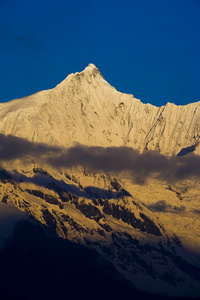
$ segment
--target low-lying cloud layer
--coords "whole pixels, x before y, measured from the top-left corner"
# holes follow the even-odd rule
[[[81,166],[90,171],[107,173],[118,174],[130,177],[137,183],[144,184],[147,179],[153,178],[165,181],[169,183],[173,183],[184,180],[193,178],[198,179],[200,176],[200,156],[192,154],[181,157],[175,156],[171,157],[167,157],[155,151],[147,151],[141,154],[138,151],[128,147],[91,147],[79,145],[66,149],[50,146],[43,144],[30,142],[24,139],[9,135],[7,136],[0,134],[0,161],[7,161],[17,159],[22,160],[27,157],[32,157],[33,159],[43,161],[55,168],[71,168]]]

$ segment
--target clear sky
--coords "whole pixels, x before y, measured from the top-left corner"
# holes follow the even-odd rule
[[[0,0],[0,103],[13,99],[29,95],[40,90],[52,88],[64,79],[68,74],[82,71],[90,62],[98,67],[105,79],[119,91],[132,94],[143,102],[159,106],[172,102],[179,105],[200,101],[200,0],[71,0]]]

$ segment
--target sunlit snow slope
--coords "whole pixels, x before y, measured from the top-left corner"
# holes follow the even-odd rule
[[[70,75],[53,89],[39,92],[31,96],[5,103],[0,105],[0,132],[6,134],[10,134],[26,138],[32,141],[65,146],[69,146],[76,142],[87,145],[116,146],[130,146],[141,151],[149,149],[157,150],[168,155],[177,154],[184,148],[192,146],[198,146],[200,133],[200,102],[194,103],[184,106],[179,106],[169,103],[159,108],[151,105],[142,103],[131,95],[121,93],[107,83],[97,68],[91,63],[84,71]]]

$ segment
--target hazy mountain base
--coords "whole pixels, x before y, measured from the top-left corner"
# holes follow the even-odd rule
[[[79,244],[75,244],[69,241],[61,239],[51,234],[48,229],[48,235],[44,226],[36,225],[27,221],[17,224],[11,239],[0,253],[1,276],[0,287],[0,295],[2,300],[20,299],[29,300],[41,299],[46,300],[55,299],[62,300],[83,298],[84,299],[120,299],[128,297],[130,299],[139,299],[143,297],[156,300],[158,299],[167,300],[177,299],[159,295],[140,292],[132,286],[128,285],[119,274],[111,263],[98,254],[96,251],[85,247]],[[192,299],[183,297],[178,299],[181,300]]]

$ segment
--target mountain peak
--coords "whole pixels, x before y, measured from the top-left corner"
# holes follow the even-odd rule
[[[91,75],[93,75],[95,78],[97,74],[101,76],[102,78],[101,72],[99,70],[94,64],[90,63],[81,73]]]
[[[92,70],[96,69],[98,70],[98,68],[93,64],[92,63],[88,64],[88,66],[84,69],[87,70],[94,71]]]
[[[66,84],[68,84],[68,82],[72,80],[73,81],[78,79],[79,81],[80,79],[84,80],[84,78],[87,78],[87,80],[90,84],[91,79],[96,77],[98,78],[100,77],[104,79],[105,80],[102,75],[98,68],[93,64],[91,62],[83,71],[70,74],[60,83],[55,87],[58,88],[65,88]]]

